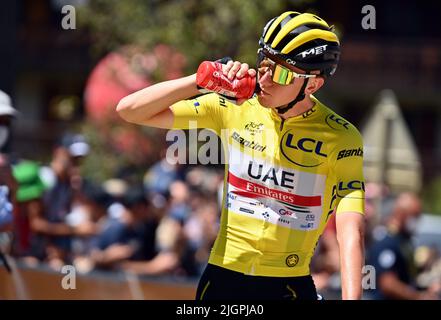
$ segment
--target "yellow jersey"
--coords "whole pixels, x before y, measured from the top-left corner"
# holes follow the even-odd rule
[[[283,120],[274,109],[262,107],[255,97],[238,106],[213,92],[190,100],[183,100],[171,106],[174,117],[173,129],[206,128],[213,130],[221,139],[225,156],[225,176],[220,229],[209,258],[209,263],[248,275],[280,277],[304,276],[310,274],[309,265],[319,238],[323,231],[329,218],[333,213],[352,212],[364,213],[363,145],[361,135],[354,126],[311,96],[314,103],[313,108],[298,116]]]

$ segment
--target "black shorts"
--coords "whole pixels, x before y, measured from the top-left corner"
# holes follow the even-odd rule
[[[315,286],[311,275],[298,277],[276,277],[254,276],[247,275],[210,264],[208,264],[199,282],[196,295],[196,300],[202,300],[206,301],[215,300],[317,300],[318,298]]]

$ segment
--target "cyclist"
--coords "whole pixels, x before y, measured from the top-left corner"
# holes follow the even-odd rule
[[[223,66],[223,73],[231,79],[247,76],[257,77],[258,91],[253,98],[232,103],[223,97],[213,93],[200,96],[195,75],[160,83],[131,94],[120,101],[116,109],[125,121],[161,128],[185,129],[190,127],[190,121],[196,121],[197,128],[209,128],[221,137],[226,154],[224,193],[220,229],[207,265],[198,286],[197,299],[318,299],[309,268],[309,264],[318,240],[331,214],[336,214],[337,237],[340,247],[342,299],[361,299],[361,280],[364,261],[364,186],[362,168],[362,139],[356,128],[312,96],[335,71],[339,60],[340,48],[338,37],[324,20],[313,14],[288,11],[267,22],[259,42],[257,72],[244,63],[230,61]]]

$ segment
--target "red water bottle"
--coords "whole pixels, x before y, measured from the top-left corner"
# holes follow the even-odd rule
[[[210,91],[235,99],[248,99],[252,97],[256,86],[256,78],[247,75],[240,79],[235,78],[231,80],[222,73],[222,64],[218,62],[204,61],[198,66],[196,82],[198,86]]]

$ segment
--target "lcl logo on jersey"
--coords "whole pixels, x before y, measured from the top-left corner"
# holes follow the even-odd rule
[[[310,109],[304,113],[302,115],[303,118],[306,118],[313,114],[316,110],[315,108],[312,108]]]
[[[341,118],[339,118],[333,114],[329,114],[326,118],[325,121],[328,126],[335,130],[339,130],[343,128],[345,128],[347,131],[349,128],[349,122],[348,122]]]
[[[281,151],[284,157],[289,161],[299,166],[306,167],[315,167],[321,165],[327,156],[324,145],[323,141],[317,140],[307,137],[298,137],[293,134],[290,129],[283,136],[281,140],[280,145]]]

